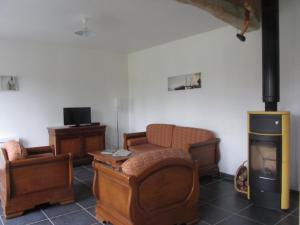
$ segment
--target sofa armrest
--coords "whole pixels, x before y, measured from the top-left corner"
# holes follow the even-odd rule
[[[192,158],[198,161],[198,163],[199,167],[203,166],[212,165],[217,165],[220,159],[220,155],[219,148],[220,139],[219,138],[216,138],[205,141],[188,145],[187,149],[186,150],[191,154]]]
[[[55,163],[59,161],[70,161],[71,159],[71,155],[69,154],[63,154],[61,155],[53,156],[49,156],[33,158],[22,159],[18,160],[12,161],[9,163],[11,168],[24,166],[24,167],[28,166],[29,167],[35,165],[51,163]]]
[[[29,148],[25,148],[29,156],[30,155],[40,154],[47,153],[54,153],[54,149],[50,146],[43,146],[41,147],[35,147]]]
[[[188,146],[190,150],[192,148],[197,148],[210,145],[213,146],[215,146],[219,144],[220,140],[219,138],[213,138],[215,139],[212,139],[205,141],[191,144]]]
[[[128,149],[127,141],[130,139],[135,138],[146,137],[146,132],[138,132],[134,133],[124,133],[123,136],[124,141],[123,146],[124,149]]]
[[[9,167],[9,163],[7,154],[5,150],[1,148],[0,151],[0,200],[2,204],[2,205],[6,203],[8,198],[9,198],[11,190],[10,189],[10,184]]]
[[[136,138],[131,138],[127,140],[127,145],[128,147],[133,146],[144,144],[148,143],[147,142],[147,137],[140,137]]]

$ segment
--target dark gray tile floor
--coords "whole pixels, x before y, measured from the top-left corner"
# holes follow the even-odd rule
[[[299,197],[297,193],[293,193],[291,197],[291,209],[285,212],[264,209],[255,207],[244,197],[234,191],[232,182],[222,178],[215,179],[209,178],[205,178],[200,181],[199,217],[200,221],[197,225],[299,225]],[[44,205],[27,212],[23,216],[7,220],[2,215],[2,210],[0,206],[0,225],[93,225],[100,224],[95,217],[95,207],[96,201],[92,194],[91,188],[93,176],[93,171],[91,166],[74,167],[74,189],[76,197],[76,202],[68,205],[53,205],[55,206]]]
[[[286,211],[265,209],[253,206],[245,197],[235,192],[233,186],[232,182],[222,178],[216,179],[205,178],[200,181],[200,190],[199,213],[200,223],[197,225],[275,225],[299,225],[299,194],[294,192],[291,195],[291,209]]]

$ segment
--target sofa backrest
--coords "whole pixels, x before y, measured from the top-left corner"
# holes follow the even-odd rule
[[[175,126],[173,130],[172,144],[171,146],[172,148],[181,149],[186,149],[190,143],[191,144],[196,143],[208,140],[213,138],[216,136],[211,131],[203,129]]]
[[[148,124],[146,131],[147,139],[149,143],[157,145],[168,148],[171,147],[172,142],[173,128],[175,127],[174,125],[166,124],[150,124],[149,126]]]

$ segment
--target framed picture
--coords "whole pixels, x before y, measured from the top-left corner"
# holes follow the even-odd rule
[[[184,90],[201,88],[201,73],[192,73],[194,74],[189,74],[176,76],[170,77],[168,79],[168,89],[169,91],[173,91]]]
[[[15,76],[0,76],[0,91],[17,91],[19,87],[18,86],[18,78]]]

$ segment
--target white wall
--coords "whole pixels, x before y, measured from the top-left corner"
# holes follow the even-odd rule
[[[247,34],[247,42],[243,43],[238,41],[235,37],[236,30],[230,27],[226,27],[217,30],[169,43],[146,50],[129,54],[129,70],[130,130],[135,131],[144,130],[147,124],[157,122],[204,128],[214,131],[221,140],[221,155],[220,168],[222,172],[234,174],[239,165],[247,158],[247,110],[265,110],[262,101],[262,81],[261,32],[257,31]],[[299,138],[300,126],[299,89],[299,75],[295,72],[299,70],[299,65],[289,61],[294,58],[296,51],[295,47],[297,38],[293,32],[293,27],[289,24],[296,21],[291,20],[290,13],[295,11],[294,6],[284,6],[281,11],[282,17],[281,21],[283,28],[281,47],[289,45],[289,49],[282,49],[282,74],[283,84],[281,88],[283,98],[280,110],[291,110],[293,114],[293,142],[292,153],[293,157],[292,166],[292,188],[300,190],[297,184],[298,176],[298,150],[300,146]],[[202,72],[202,89],[172,92],[167,92],[167,77],[195,72]],[[289,42],[295,41],[294,46]]]
[[[128,94],[127,61],[127,55],[117,54],[77,48],[70,48],[59,46],[45,46],[38,44],[15,42],[9,42],[1,40],[0,43],[0,75],[15,75],[19,77],[19,82],[20,90],[16,92],[0,92],[0,136],[6,135],[19,136],[26,146],[36,146],[48,144],[48,138],[47,127],[52,126],[63,125],[63,118],[62,111],[63,107],[70,107],[87,106],[92,108],[92,120],[95,122],[100,122],[108,126],[107,135],[107,145],[116,144],[115,119],[114,98],[120,97],[126,101]],[[127,110],[124,106],[120,116],[121,124],[121,132],[128,129],[128,114]]]
[[[297,187],[297,177],[298,179],[298,189],[300,192],[300,168],[299,164],[300,160],[300,112],[300,106],[299,102],[300,96],[300,42],[299,44],[300,36],[300,29],[298,28],[300,23],[300,1],[296,0],[289,0],[287,1],[280,1],[281,5],[280,12],[281,17],[280,24],[280,30],[281,28],[280,37],[281,67],[281,108],[292,111],[292,138],[291,136],[292,152],[291,156],[292,162],[292,171],[293,187]]]

